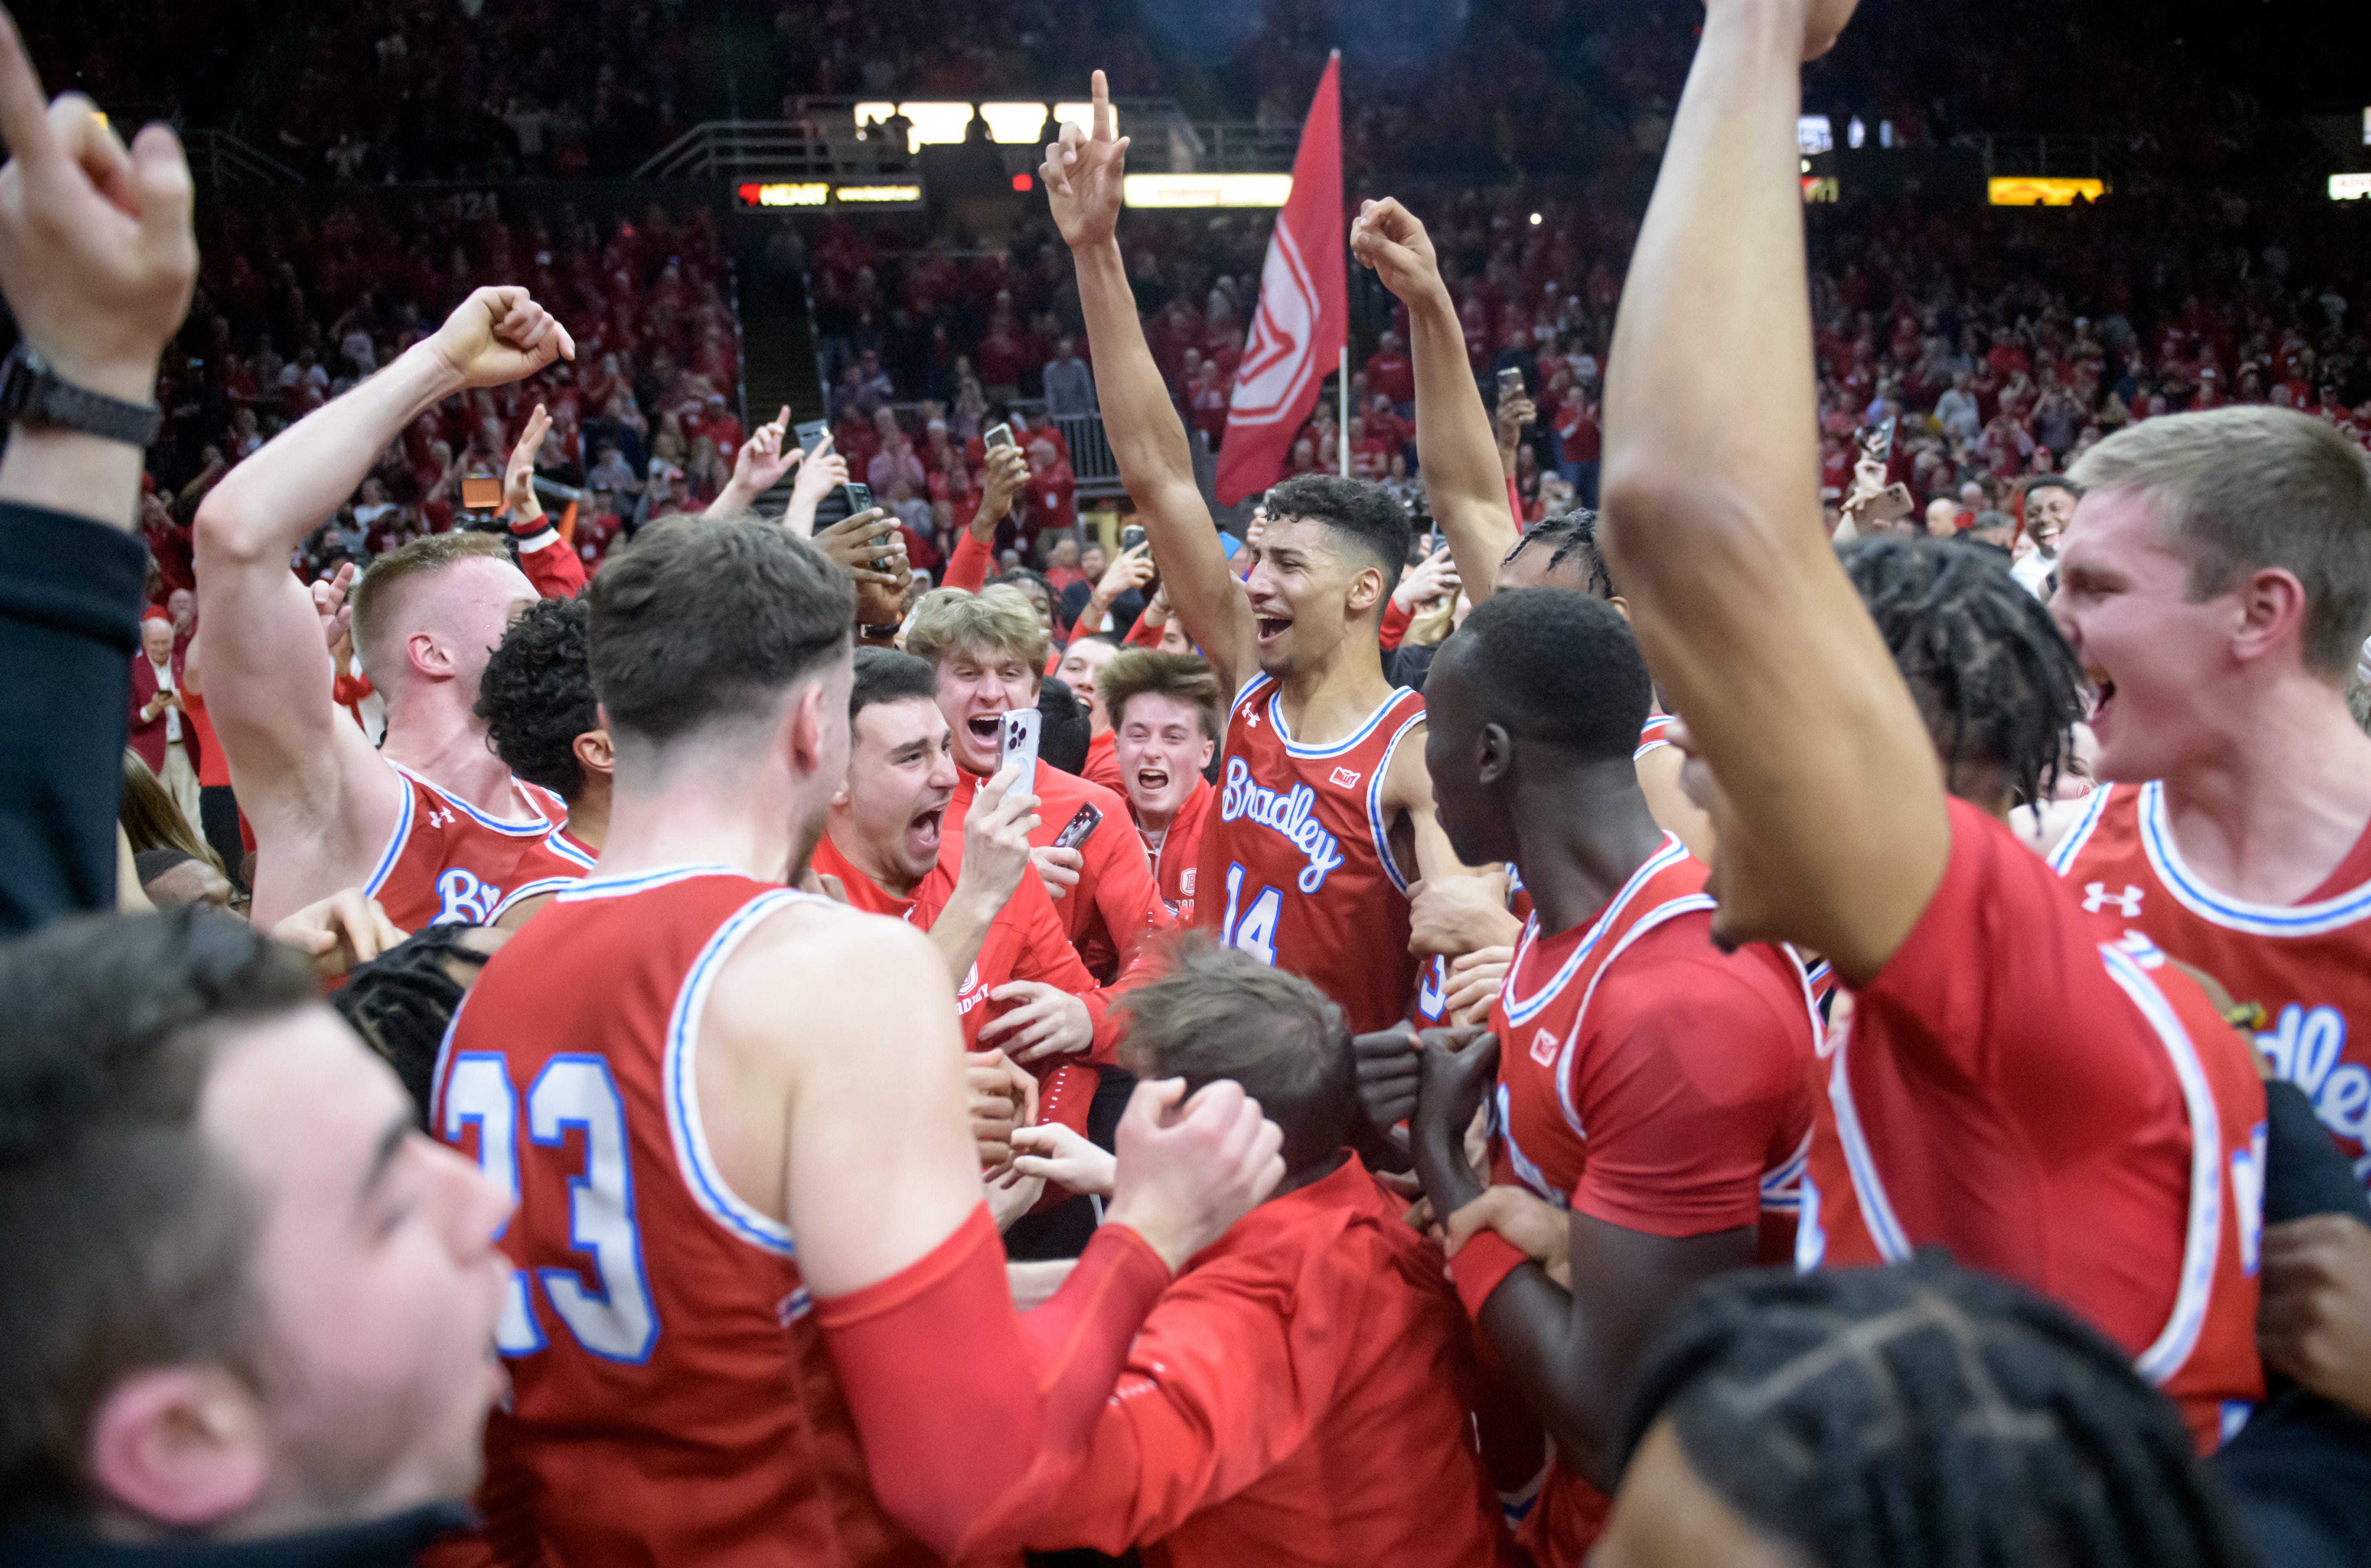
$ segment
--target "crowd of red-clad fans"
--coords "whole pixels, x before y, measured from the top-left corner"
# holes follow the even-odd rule
[[[450,399],[420,418],[307,544],[301,565],[313,574],[378,554],[415,536],[449,529],[465,508],[463,480],[499,477],[534,406],[548,404],[553,423],[536,465],[540,477],[582,496],[550,502],[556,517],[573,508],[573,544],[593,562],[630,521],[706,503],[726,482],[740,442],[738,337],[714,215],[700,208],[677,216],[655,205],[635,217],[462,215],[452,202],[352,200],[327,207],[303,202],[214,208],[203,220],[206,265],[190,319],[168,354],[159,396],[168,421],[152,456],[143,519],[158,565],[157,594],[190,585],[189,525],[200,500],[223,475],[281,429],[385,364],[434,326],[477,275],[520,275],[568,313],[580,354],[528,383]]]

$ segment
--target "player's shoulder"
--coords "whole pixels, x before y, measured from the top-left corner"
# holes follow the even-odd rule
[[[781,888],[746,905],[713,939],[715,964],[705,1003],[704,1031],[743,1039],[845,1038],[832,1032],[859,1030],[888,1036],[898,1034],[897,1020],[910,1010],[933,1003],[943,1007],[954,991],[943,960],[925,934],[898,917],[862,912],[824,897]]]
[[[1725,953],[1710,940],[1709,912],[1689,911],[1665,921],[1641,935],[1617,963],[1609,965],[1590,1005],[1591,1023],[1604,1029],[1681,1038],[1716,1028],[1734,1036],[1766,1033],[1775,1038],[1810,1037],[1810,1006],[1793,963],[1776,950],[1756,942]]]

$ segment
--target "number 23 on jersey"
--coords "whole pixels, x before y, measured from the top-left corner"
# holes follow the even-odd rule
[[[505,1356],[524,1356],[545,1349],[549,1341],[532,1298],[538,1286],[552,1314],[584,1350],[606,1360],[636,1366],[648,1360],[659,1335],[636,1224],[623,1101],[605,1059],[589,1054],[551,1056],[525,1094],[526,1147],[520,1146],[519,1101],[504,1056],[494,1053],[463,1053],[454,1058],[443,1101],[441,1134],[457,1146],[474,1125],[480,1168],[516,1203],[520,1193],[521,1159],[556,1162],[569,1182],[571,1249],[585,1257],[584,1268],[513,1269],[496,1336],[497,1347]]]

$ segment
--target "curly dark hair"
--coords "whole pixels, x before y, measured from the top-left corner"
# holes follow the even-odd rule
[[[490,744],[514,775],[554,791],[573,806],[584,790],[584,773],[573,744],[579,735],[602,727],[587,656],[589,609],[583,599],[543,599],[530,606],[513,623],[487,662],[474,711],[487,725]]]
[[[1379,483],[1320,473],[1301,475],[1280,482],[1266,492],[1265,502],[1270,519],[1311,518],[1348,538],[1382,571],[1385,597],[1397,586],[1410,549],[1413,527],[1405,506]]]
[[[1616,595],[1612,576],[1597,538],[1598,514],[1594,509],[1582,508],[1549,515],[1530,526],[1508,551],[1501,564],[1509,563],[1531,548],[1550,550],[1544,570],[1552,572],[1572,556],[1580,558],[1590,596],[1609,600]]]
[[[1645,1358],[1626,1424],[1625,1455],[1668,1416],[1692,1469],[1755,1528],[1783,1538],[1828,1568],[1928,1564],[2084,1563],[2104,1568],[2240,1568],[2250,1562],[2227,1506],[2198,1459],[2180,1417],[2134,1369],[2126,1355],[2071,1313],[2007,1281],[1960,1268],[1932,1248],[1905,1263],[1880,1268],[1739,1271],[1702,1285],[1667,1316]]]
[[[2043,605],[2013,577],[2005,553],[1940,539],[1880,537],[1853,541],[1838,556],[1914,696],[1949,778],[1961,764],[1992,764],[2005,770],[2016,804],[2043,799],[2071,752],[2073,726],[2086,715],[2088,686],[2077,662]]]

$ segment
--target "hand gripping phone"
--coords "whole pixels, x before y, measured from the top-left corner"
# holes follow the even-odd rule
[[[1064,827],[1054,842],[1053,847],[1068,849],[1077,848],[1086,841],[1100,824],[1104,815],[1100,808],[1091,802],[1082,804]]]

